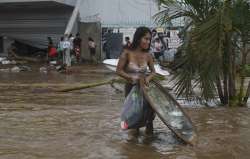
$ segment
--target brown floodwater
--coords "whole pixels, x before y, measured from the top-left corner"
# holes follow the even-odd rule
[[[155,119],[154,124],[155,128],[153,136],[145,136],[142,128],[139,136],[133,140],[128,140],[127,133],[120,130],[120,113],[124,98],[122,93],[116,91],[108,85],[65,93],[56,92],[55,90],[78,85],[110,79],[116,75],[99,65],[100,66],[81,65],[76,67],[72,74],[67,75],[53,71],[45,73],[39,71],[39,66],[33,66],[31,72],[8,73],[0,73],[0,159],[249,159],[250,153],[250,112],[249,108],[197,107],[184,107],[196,127],[198,135],[198,144],[192,147],[184,144],[177,140],[167,127],[162,124],[158,118]]]

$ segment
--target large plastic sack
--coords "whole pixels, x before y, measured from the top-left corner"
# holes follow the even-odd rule
[[[144,119],[144,103],[143,94],[142,90],[140,90],[139,86],[135,85],[127,96],[125,100],[121,116],[121,128],[124,130],[133,128],[137,128],[145,126],[146,121]]]

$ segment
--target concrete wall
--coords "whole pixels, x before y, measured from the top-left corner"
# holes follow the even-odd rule
[[[8,54],[8,49],[10,46],[10,45],[15,41],[7,37],[0,37],[0,56],[7,56]]]
[[[0,36],[0,55],[3,54],[3,37]]]
[[[101,49],[101,23],[97,23],[99,22],[95,23],[80,23],[80,35],[82,39],[82,49],[81,47],[82,58],[86,60],[90,60],[90,55],[88,47],[88,37],[92,37],[96,44],[96,58],[100,61],[103,57]]]

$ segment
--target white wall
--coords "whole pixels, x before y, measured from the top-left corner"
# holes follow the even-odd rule
[[[80,18],[82,22],[88,22],[101,21],[103,26],[128,27],[146,26],[153,27],[155,26],[152,16],[159,12],[158,7],[155,0],[82,0],[80,11]],[[50,0],[75,6],[76,0]],[[0,2],[14,2],[35,1],[49,1],[47,0],[1,0]],[[172,23],[175,25],[179,25],[182,23],[178,20]]]
[[[152,17],[158,10],[158,8],[154,0],[82,0],[82,2],[80,12],[81,21],[86,21],[84,22],[91,21],[100,20],[104,26],[123,26],[121,27],[127,26],[131,27],[132,26],[137,26],[142,25],[151,26],[153,25],[153,21]],[[68,0],[69,3],[70,0]]]

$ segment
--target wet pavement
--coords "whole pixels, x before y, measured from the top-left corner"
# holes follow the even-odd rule
[[[158,118],[154,122],[155,126],[154,135],[150,137],[145,135],[142,129],[138,138],[131,141],[127,141],[127,133],[120,130],[120,113],[124,98],[122,93],[117,92],[111,87],[107,85],[64,93],[55,92],[55,90],[78,85],[110,79],[115,75],[101,65],[97,66],[85,65],[75,67],[77,68],[69,75],[63,74],[53,71],[45,73],[39,71],[39,66],[33,66],[31,72],[8,73],[0,73],[0,159],[112,159],[248,159],[250,155],[250,112],[249,108],[227,108],[219,107],[215,108],[199,107],[195,107],[185,108],[197,129],[198,137],[198,144],[192,147],[184,144],[177,140],[175,136],[162,124]]]

